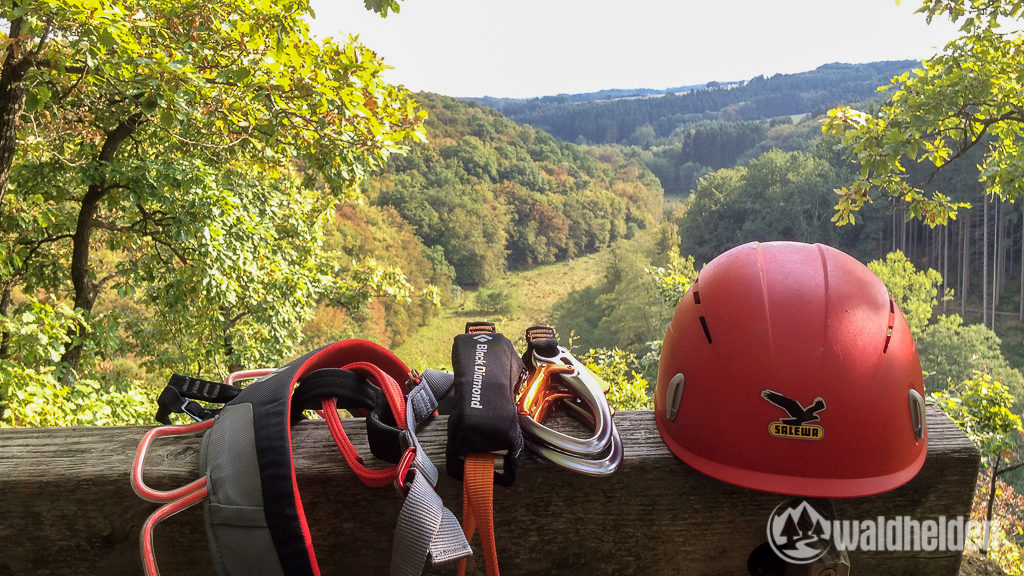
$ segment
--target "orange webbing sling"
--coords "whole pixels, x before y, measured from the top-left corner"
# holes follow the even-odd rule
[[[463,530],[467,541],[471,541],[475,532],[479,529],[481,545],[483,549],[487,576],[498,576],[499,572],[493,523],[494,456],[490,454],[470,454],[465,457],[463,488]],[[466,557],[459,561],[458,576],[464,576],[466,571]]]

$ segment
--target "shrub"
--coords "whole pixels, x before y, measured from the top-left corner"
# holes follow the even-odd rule
[[[521,304],[519,294],[504,288],[497,288],[491,289],[483,288],[478,291],[476,297],[476,303],[478,308],[483,312],[494,314],[500,316],[508,316],[516,312]]]

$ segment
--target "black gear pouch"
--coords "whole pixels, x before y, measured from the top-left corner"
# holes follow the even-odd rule
[[[515,395],[525,375],[525,367],[509,339],[496,331],[493,323],[469,322],[465,333],[455,336],[452,351],[452,363],[454,374],[455,404],[448,419],[446,457],[446,467],[449,474],[456,478],[463,478],[464,455],[491,453],[503,456],[501,468],[495,472],[495,483],[509,485],[514,482],[516,464],[524,445],[519,425]]]

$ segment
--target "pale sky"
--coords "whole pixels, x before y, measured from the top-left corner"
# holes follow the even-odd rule
[[[882,60],[921,59],[934,55],[955,35],[955,27],[945,20],[926,25],[924,15],[914,14],[920,0],[824,0],[777,0],[773,1],[703,0],[404,0],[400,12],[383,19],[364,8],[362,0],[311,0],[317,17],[310,25],[318,37],[358,34],[361,42],[378,53],[392,68],[384,78],[409,89],[462,97],[528,97],[616,88],[665,88],[713,81],[744,80],[757,76],[807,71],[829,62],[861,63]]]

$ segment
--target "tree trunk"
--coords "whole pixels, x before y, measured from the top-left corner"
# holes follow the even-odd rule
[[[942,306],[943,314],[947,314],[948,300],[944,298],[948,291],[948,279],[949,247],[949,225],[943,226],[942,237],[942,246],[940,251],[941,255],[943,281],[942,288],[942,296],[943,294]]]
[[[146,117],[140,113],[134,113],[106,134],[104,143],[97,158],[97,164],[100,168],[97,181],[89,186],[81,201],[79,214],[72,240],[71,277],[75,294],[74,307],[87,315],[91,312],[99,292],[99,286],[94,280],[90,266],[91,235],[95,227],[95,219],[100,203],[109,191],[106,175],[106,170],[123,142],[139,127]],[[85,332],[85,326],[77,324],[68,331],[72,343],[66,350],[61,360],[62,370],[61,382],[68,386],[72,381],[81,361],[83,346],[81,339]]]
[[[960,268],[961,278],[960,276],[961,300],[961,317],[965,316],[966,302],[968,291],[968,231],[971,214],[968,210],[965,217],[961,222],[961,232],[962,250]]]
[[[991,322],[991,326],[993,330],[995,329],[996,313],[999,298],[1000,254],[1001,250],[1000,235],[1000,211],[998,202],[993,202],[993,240],[991,285],[991,300],[990,304]]]
[[[900,224],[900,249],[906,256],[907,252],[907,222],[905,213],[901,213]]]
[[[10,22],[8,38],[16,39],[0,53],[3,64],[0,70],[0,208],[2,210],[9,183],[10,173],[17,150],[17,137],[27,97],[27,87],[24,80],[28,72],[35,66],[37,57],[45,39],[41,38],[33,51],[26,51],[18,58],[15,51],[22,34],[23,18],[17,18]],[[0,278],[3,282],[3,289],[0,295],[0,316],[5,318],[12,302],[12,293],[15,283],[14,278]],[[11,335],[0,329],[0,358],[6,358],[9,354]]]
[[[990,266],[989,259],[989,204],[986,198],[983,202],[983,211],[981,221],[982,226],[981,231],[982,248],[981,253],[982,258],[981,283],[979,287],[982,295],[980,304],[981,320],[982,325],[988,327],[989,275],[989,270]]]
[[[12,303],[12,292],[13,288],[7,284],[0,295],[0,318],[5,318]],[[6,330],[0,330],[0,360],[9,357],[9,349],[11,336]]]
[[[897,233],[898,229],[897,222],[897,207],[896,202],[897,201],[893,200],[891,206],[891,213],[892,235],[892,242],[890,252],[895,252],[897,249]]]
[[[27,73],[33,68],[38,52],[27,52],[19,58],[15,57],[15,46],[20,40],[16,40],[4,50],[5,61],[0,74],[0,206],[2,206],[8,186],[11,169],[17,148],[17,135],[20,125],[21,116],[26,102],[27,90],[24,80]],[[10,23],[9,38],[18,39],[22,33],[22,18],[18,18]]]
[[[996,296],[996,308],[1002,301],[1002,293],[1007,292],[1007,261],[1010,254],[1009,246],[1010,240],[1007,236],[1007,208],[1000,200],[999,205],[999,217],[998,221],[999,227],[999,281],[996,285],[1000,288],[995,292]]]
[[[103,186],[99,184],[89,185],[88,191],[81,201],[80,209],[72,242],[71,277],[75,295],[74,306],[76,310],[80,310],[87,314],[91,311],[95,303],[98,291],[89,266],[91,236],[94,226],[94,219],[101,200],[106,193]],[[65,351],[61,360],[62,366],[62,383],[69,385],[72,381],[81,361],[83,346],[81,339],[87,327],[77,323],[69,332],[71,343]]]
[[[996,486],[998,477],[997,473],[998,467],[1001,461],[1001,456],[997,456],[996,461],[992,468],[991,478],[986,510],[986,521],[984,527],[983,543],[980,551],[982,555],[987,555],[989,548],[991,532],[991,526],[994,509],[994,505],[996,494]]]

